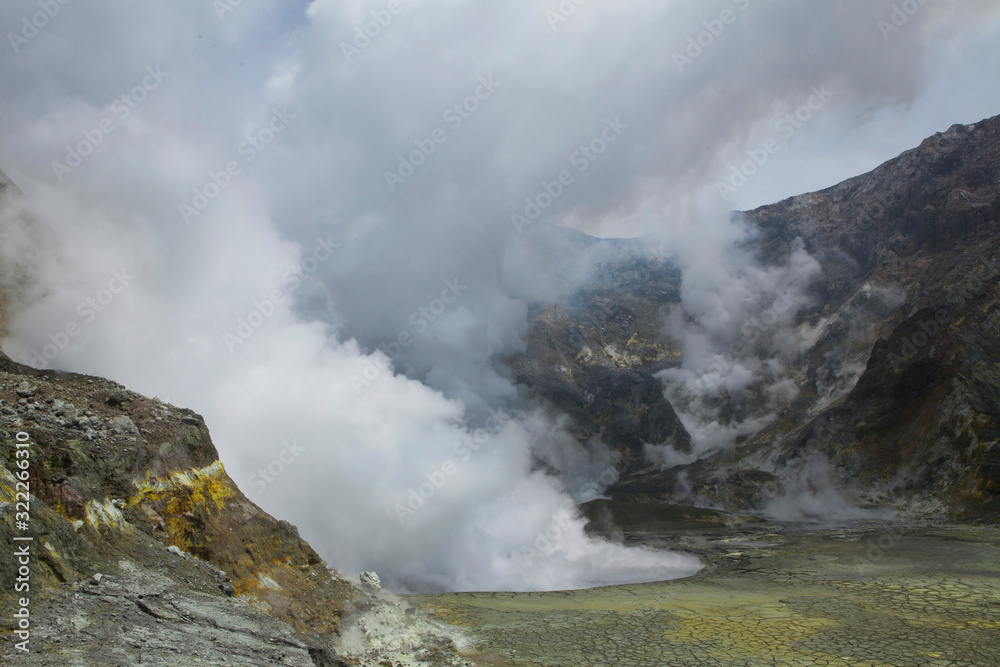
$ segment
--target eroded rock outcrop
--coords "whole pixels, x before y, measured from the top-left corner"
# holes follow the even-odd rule
[[[231,596],[242,599],[246,618],[267,616],[287,623],[297,636],[298,647],[331,650],[346,608],[355,602],[356,590],[336,575],[297,534],[293,526],[276,520],[248,501],[225,472],[202,419],[195,414],[131,392],[109,381],[53,371],[38,371],[13,363],[0,356],[0,418],[3,442],[0,493],[5,504],[0,530],[9,545],[15,533],[35,536],[32,588],[36,613],[40,613],[45,597],[66,595],[77,582],[89,582],[96,573],[104,575],[97,587],[77,586],[72,595],[117,595],[156,619],[151,609],[171,607],[163,600],[172,597],[201,599],[200,605],[209,610]],[[28,469],[32,496],[30,528],[18,531],[12,515],[15,496],[15,440],[18,433],[27,434],[30,465]],[[0,559],[0,579],[5,590],[12,591],[15,566],[7,552]],[[56,648],[39,640],[33,649],[46,654]],[[183,617],[175,606],[166,616]]]
[[[226,473],[203,420],[195,413],[131,392],[111,381],[69,373],[36,370],[14,363],[0,352],[0,533],[5,544],[15,544],[13,536],[32,536],[30,572],[31,653],[17,655],[18,665],[74,664],[78,658],[93,664],[214,664],[355,665],[402,659],[429,665],[464,664],[448,632],[404,613],[403,603],[387,593],[358,589],[329,567],[288,522],[276,520],[247,499]],[[23,526],[16,514],[17,434],[29,443],[30,520]],[[3,653],[12,659],[16,655],[13,614],[18,596],[3,596]],[[13,593],[18,564],[11,548],[0,553],[0,587]]]

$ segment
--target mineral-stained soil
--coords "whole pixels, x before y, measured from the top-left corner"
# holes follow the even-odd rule
[[[815,529],[758,521],[702,510],[662,507],[647,526],[639,519],[622,521],[627,542],[655,547],[667,544],[699,554],[709,566],[694,577],[685,580],[561,592],[529,593],[471,593],[413,596],[410,602],[479,636],[479,664],[502,666],[538,665],[568,667],[756,666],[761,665],[982,666],[1000,664],[1000,530],[994,527],[883,524]]]

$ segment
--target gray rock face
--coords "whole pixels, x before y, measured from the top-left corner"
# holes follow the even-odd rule
[[[418,651],[434,650],[428,665],[463,664],[451,640],[429,626],[420,630],[420,642],[391,644],[381,635],[376,646],[361,640],[344,649],[342,633],[368,637],[355,627],[371,614],[404,617],[390,600],[372,597],[332,571],[287,522],[275,520],[247,500],[225,472],[200,416],[132,393],[108,381],[60,372],[41,372],[14,363],[0,352],[0,538],[9,545],[26,531],[34,538],[30,571],[31,653],[21,654],[9,640],[0,649],[0,662],[29,665],[155,665],[185,667],[194,664],[338,666],[410,661]],[[20,527],[15,501],[16,433],[27,433],[32,496],[29,528]],[[1,628],[9,638],[14,628],[14,577],[19,565],[11,549],[0,550]]]
[[[128,435],[138,435],[139,433],[138,429],[129,416],[125,415],[121,415],[108,420],[108,426],[116,433]]]
[[[359,578],[363,586],[373,591],[381,590],[381,584],[378,575],[373,571],[362,572]]]
[[[997,377],[1000,258],[1000,121],[998,117],[967,126],[955,126],[866,174],[819,192],[802,195],[746,213],[746,222],[760,230],[754,248],[763,265],[780,265],[798,242],[821,264],[823,272],[810,288],[813,305],[799,312],[797,323],[814,327],[820,332],[787,375],[799,394],[753,436],[703,460],[662,471],[644,460],[642,444],[668,444],[685,453],[691,440],[653,375],[680,362],[680,344],[663,333],[664,310],[679,302],[680,273],[665,260],[623,247],[609,253],[594,281],[531,312],[527,351],[509,359],[517,378],[539,398],[569,417],[581,444],[596,436],[620,455],[617,492],[742,511],[761,509],[769,498],[789,492],[788,485],[815,456],[830,463],[832,484],[857,503],[896,506],[907,512],[933,507],[954,518],[987,519],[1000,516],[1000,381]],[[735,423],[769,408],[767,393],[754,386],[712,399],[720,424]],[[573,239],[566,242],[579,253],[617,242]]]
[[[803,316],[830,323],[803,361],[802,394],[780,418],[731,452],[687,468],[687,482],[708,490],[701,499],[733,507],[754,507],[819,455],[833,466],[829,481],[857,502],[893,506],[905,513],[932,513],[965,520],[994,519],[1000,514],[1000,477],[995,463],[1000,439],[1000,381],[997,370],[1000,258],[1000,121],[999,117],[968,126],[955,126],[869,173],[834,187],[750,212],[747,217],[764,229],[763,254],[777,258],[794,238],[803,238],[811,252],[822,259],[823,270],[816,307]],[[825,396],[822,387],[831,362],[862,362],[857,382]],[[903,295],[899,306],[886,310],[869,307],[872,286],[895,285]],[[666,488],[676,484],[680,470],[638,481],[637,488],[654,480]]]
[[[290,665],[312,667],[317,664],[310,653],[311,647],[298,637],[292,628],[246,600],[235,600],[203,591],[214,579],[206,564],[194,562],[180,566],[146,568],[124,560],[113,565],[114,575],[95,574],[89,582],[66,585],[47,592],[33,601],[34,630],[27,655],[4,651],[11,664],[47,666],[58,664],[179,666],[196,664],[235,665]],[[184,584],[185,579],[194,583],[190,587]]]

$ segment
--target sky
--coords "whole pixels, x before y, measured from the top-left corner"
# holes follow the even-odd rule
[[[575,506],[613,482],[613,457],[599,446],[578,445],[557,416],[528,401],[501,358],[523,348],[529,307],[550,297],[537,268],[516,259],[519,245],[554,224],[604,237],[643,236],[676,256],[685,273],[684,310],[708,330],[724,329],[738,300],[818,269],[802,254],[768,274],[734,249],[747,234],[727,214],[822,188],[866,171],[955,123],[975,122],[999,112],[1000,10],[986,0],[847,0],[819,3],[754,0],[512,0],[502,3],[465,0],[151,1],[11,0],[0,6],[0,168],[26,193],[2,210],[1,281],[20,290],[4,351],[23,362],[104,376],[204,415],[228,471],[253,501],[295,524],[328,561],[350,573],[373,568],[395,590],[548,589],[691,574],[699,564],[683,554],[629,549],[585,537]],[[706,337],[692,337],[683,372],[704,373]],[[560,462],[555,471],[538,469],[538,459]]]

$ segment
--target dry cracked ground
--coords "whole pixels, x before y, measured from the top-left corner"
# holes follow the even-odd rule
[[[700,554],[707,566],[700,574],[686,580],[575,591],[524,594],[480,593],[414,596],[409,600],[434,617],[451,622],[480,638],[478,664],[510,667],[524,665],[580,667],[816,665],[927,666],[1000,666],[1000,532],[994,527],[887,524],[812,531],[800,527],[714,516],[720,523],[713,528],[698,530],[698,519],[714,518],[710,511],[694,517],[689,510],[677,510],[696,522],[671,533],[673,546]],[[667,526],[662,522],[646,531],[625,529],[630,542],[664,547]]]

